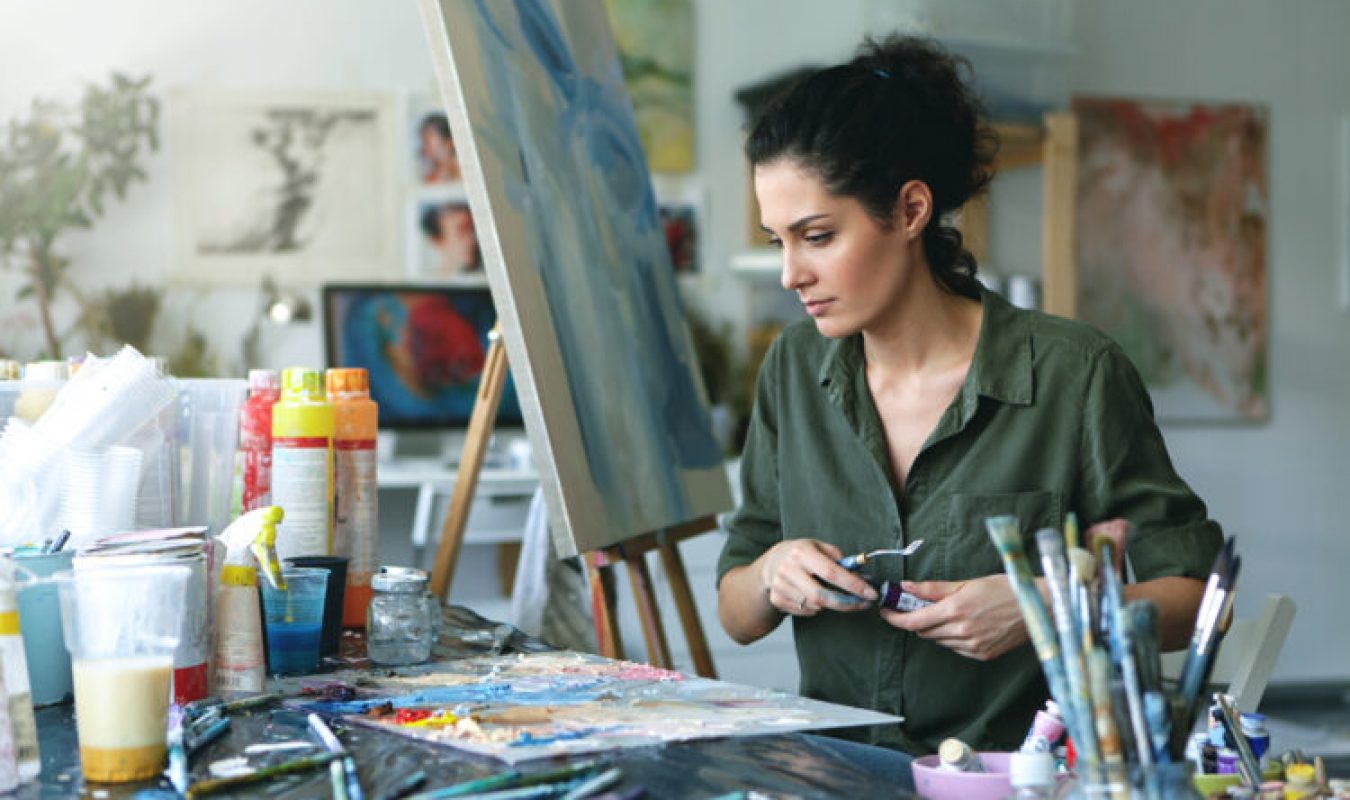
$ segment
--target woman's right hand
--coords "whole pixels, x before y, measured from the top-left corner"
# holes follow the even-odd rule
[[[758,559],[758,573],[770,605],[780,613],[796,616],[813,616],[823,609],[845,612],[853,612],[871,608],[878,597],[876,590],[855,573],[843,568],[836,563],[843,555],[839,548],[829,543],[813,539],[790,539],[774,545]]]

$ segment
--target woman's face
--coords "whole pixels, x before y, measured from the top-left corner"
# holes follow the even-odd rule
[[[772,244],[782,250],[782,287],[797,294],[822,335],[837,339],[875,326],[885,316],[910,279],[914,265],[907,246],[912,237],[898,221],[887,231],[854,198],[831,195],[814,173],[801,168],[794,160],[782,159],[756,167],[753,180],[761,211],[761,226],[769,233]]]

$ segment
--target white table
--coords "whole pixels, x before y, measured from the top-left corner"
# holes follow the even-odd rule
[[[525,513],[539,482],[537,471],[484,466],[480,471],[475,495],[464,538],[464,544],[496,544],[521,541]],[[423,565],[427,544],[432,540],[432,527],[438,523],[437,498],[450,496],[457,478],[456,467],[436,458],[402,458],[379,463],[376,480],[380,489],[414,489],[418,492],[411,532],[411,541],[417,563]]]

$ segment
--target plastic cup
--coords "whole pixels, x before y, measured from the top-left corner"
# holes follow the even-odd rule
[[[184,379],[177,381],[180,401],[180,441],[184,448],[181,459],[185,507],[183,521],[187,524],[208,526],[214,535],[228,523],[239,428],[239,413],[247,392],[247,381],[234,379]]]
[[[22,578],[18,585],[17,604],[31,688],[32,703],[37,707],[66,701],[73,693],[70,655],[63,642],[60,606],[57,585],[47,581],[25,582]],[[51,554],[17,551],[14,556],[17,565],[39,578],[49,577],[55,573],[71,569],[73,550],[65,550]]]
[[[282,570],[288,590],[279,592],[264,580],[261,585],[269,671],[276,675],[312,673],[318,667],[325,596],[329,570],[316,568],[287,567]]]
[[[328,576],[323,607],[323,615],[320,645],[320,654],[324,657],[337,655],[340,642],[344,605],[346,576],[349,559],[344,556],[297,556],[284,559],[287,565],[300,568],[317,568],[327,570]]]
[[[54,577],[59,589],[65,642],[72,658],[78,742],[84,778],[96,782],[126,782],[149,779],[161,773],[166,752],[165,736],[174,658],[182,627],[189,568],[179,566],[149,566],[125,568],[106,568],[57,573]]]

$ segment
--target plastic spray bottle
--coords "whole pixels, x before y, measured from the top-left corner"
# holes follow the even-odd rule
[[[333,407],[326,401],[320,371],[303,368],[287,368],[282,374],[280,399],[272,408],[272,503],[285,509],[287,524],[276,544],[281,559],[296,556],[331,555],[332,542],[332,445],[335,425]]]
[[[225,546],[227,553],[215,596],[215,693],[221,695],[232,693],[258,693],[264,690],[266,672],[258,589],[258,570],[260,565],[268,582],[284,587],[279,563],[275,555],[276,527],[283,517],[282,508],[269,506],[245,514],[234,521],[217,537]]]
[[[378,526],[377,512],[376,445],[378,422],[378,407],[370,398],[368,372],[360,368],[333,368],[326,372],[327,397],[335,412],[335,480],[333,553],[349,558],[343,613],[343,627],[358,628],[365,626],[367,609],[372,595],[371,576],[375,569]]]
[[[245,513],[269,505],[271,500],[272,450],[272,410],[279,397],[278,375],[274,370],[249,370],[249,394],[240,414],[239,448],[241,485],[240,512]]]
[[[15,579],[16,564],[12,557],[0,555],[0,659],[3,666],[8,715],[13,733],[13,742],[19,777],[23,782],[37,778],[41,768],[37,733],[24,645],[20,630]]]

